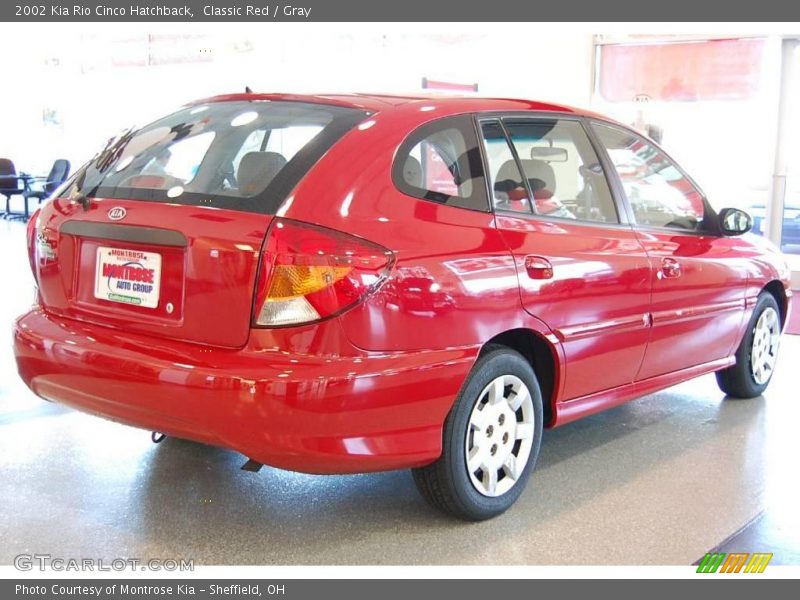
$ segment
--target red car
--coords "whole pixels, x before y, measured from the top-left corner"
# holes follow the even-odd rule
[[[33,216],[28,229],[30,261],[38,287],[36,305],[15,323],[14,341],[19,373],[36,395],[127,424],[237,450],[258,463],[312,473],[347,473],[412,468],[418,488],[432,504],[462,518],[480,520],[503,512],[518,498],[537,459],[543,428],[557,426],[703,374],[715,372],[724,393],[747,398],[762,394],[770,381],[790,303],[789,271],[775,247],[747,232],[752,220],[739,209],[713,210],[691,179],[653,143],[618,123],[562,106],[504,99],[240,94],[206,99],[112,140]],[[638,168],[619,177],[632,160]]]

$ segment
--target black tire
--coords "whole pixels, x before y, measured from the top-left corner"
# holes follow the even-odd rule
[[[543,421],[542,396],[536,376],[529,363],[518,353],[504,346],[493,345],[486,348],[469,374],[444,424],[442,455],[437,461],[424,467],[413,469],[413,478],[422,496],[434,507],[457,518],[473,521],[485,520],[503,513],[519,498],[536,463],[540,446]],[[481,494],[473,485],[467,468],[465,443],[470,427],[469,422],[473,409],[482,398],[484,390],[493,380],[504,375],[511,375],[520,379],[526,386],[532,401],[533,429],[533,441],[526,465],[510,489],[501,495],[492,497]]]
[[[736,363],[730,367],[716,373],[717,383],[721,390],[729,396],[737,398],[752,398],[760,396],[767,388],[771,379],[772,373],[767,380],[759,384],[754,377],[751,361],[752,347],[757,323],[762,314],[769,308],[774,309],[780,318],[780,309],[774,297],[769,292],[762,292],[759,296],[746,332],[735,354]]]

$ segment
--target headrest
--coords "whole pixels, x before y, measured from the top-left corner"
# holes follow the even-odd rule
[[[545,190],[555,195],[556,189],[556,181],[555,172],[552,166],[547,162],[535,159],[528,159],[526,160],[521,160],[523,169],[533,191]]]
[[[510,186],[512,189],[521,183],[519,170],[515,161],[516,160],[511,159],[502,164],[497,174],[495,184],[495,191],[507,191]]]
[[[423,178],[422,167],[419,161],[415,157],[408,155],[405,161],[403,169],[403,180],[410,186],[418,188],[423,188]]]
[[[287,163],[284,156],[275,152],[249,152],[242,157],[236,175],[241,196],[252,196],[261,192],[269,185],[277,174]]]

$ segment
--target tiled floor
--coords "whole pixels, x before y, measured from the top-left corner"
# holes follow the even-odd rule
[[[33,551],[68,557],[193,557],[198,564],[690,564],[761,514],[776,534],[766,538],[740,538],[738,550],[775,552],[775,562],[800,562],[800,485],[798,478],[800,404],[795,368],[800,360],[800,337],[786,337],[776,378],[765,397],[747,401],[724,400],[711,375],[545,434],[538,468],[517,505],[502,517],[482,524],[466,524],[438,516],[420,500],[407,471],[358,476],[307,476],[266,468],[257,474],[240,471],[244,459],[232,452],[169,439],[156,447],[148,433],[101,420],[38,400],[17,380],[8,342],[0,343],[0,563],[8,565],[16,554]],[[23,225],[0,222],[3,290],[0,301],[0,339],[7,340],[12,317],[25,310],[31,298]]]

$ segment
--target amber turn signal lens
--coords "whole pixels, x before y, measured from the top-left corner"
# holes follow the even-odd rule
[[[283,265],[276,265],[274,269],[267,295],[267,300],[284,300],[317,292],[341,280],[352,271],[352,267]]]

